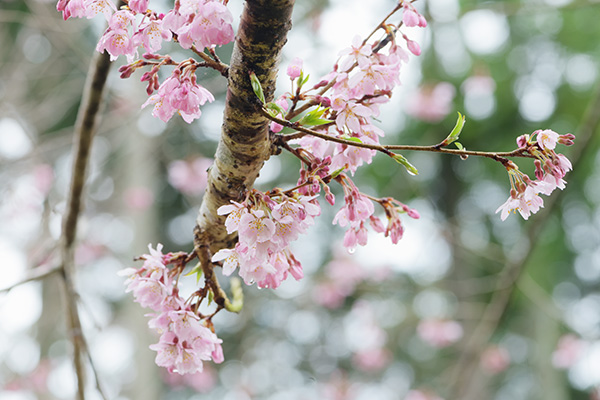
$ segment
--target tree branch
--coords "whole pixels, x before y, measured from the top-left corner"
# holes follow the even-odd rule
[[[19,281],[11,285],[4,288],[0,289],[0,293],[3,292],[9,291],[18,286],[34,280],[39,280],[51,275],[61,270],[63,266],[41,266],[32,269],[28,271],[27,275]]]
[[[267,118],[281,125],[297,130],[300,134],[278,135],[281,139],[297,139],[307,134],[324,140],[355,147],[364,148],[381,152],[389,156],[394,156],[394,153],[390,150],[420,151],[442,153],[456,155],[461,157],[474,156],[486,157],[505,164],[507,157],[525,157],[529,158],[534,157],[527,153],[524,149],[518,149],[508,152],[494,152],[474,151],[463,149],[451,149],[434,146],[400,145],[381,145],[358,142],[333,136],[301,126],[298,122],[293,122],[273,116],[265,109],[261,108],[262,114]]]
[[[287,32],[291,27],[291,14],[295,0],[248,0],[245,5],[234,47],[228,75],[228,88],[221,135],[214,162],[209,171],[208,178],[208,186],[204,196],[197,220],[198,238],[207,235],[212,255],[220,249],[233,246],[235,235],[228,235],[224,227],[224,217],[217,214],[217,209],[231,200],[241,200],[247,190],[251,188],[263,164],[271,155],[271,143],[268,136],[269,121],[261,113],[261,106],[252,90],[248,74],[253,71],[262,83],[266,97],[270,102],[273,98],[278,64],[281,50],[286,41]],[[196,242],[196,247],[203,244]]]
[[[83,360],[83,356],[87,350],[87,346],[82,330],[77,308],[78,295],[75,288],[74,279],[75,268],[74,261],[74,244],[76,236],[78,221],[82,206],[82,200],[87,168],[92,141],[101,104],[102,96],[110,66],[110,59],[108,53],[100,54],[95,52],[87,78],[75,127],[75,143],[70,190],[67,201],[67,210],[63,218],[63,227],[60,242],[60,247],[62,262],[62,274],[69,332],[73,346],[73,360],[78,383],[77,399],[81,400],[85,399],[85,366]],[[99,383],[98,388],[102,396],[106,397],[102,394]]]

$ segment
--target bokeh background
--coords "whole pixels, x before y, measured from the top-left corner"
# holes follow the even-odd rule
[[[546,127],[561,133],[583,133],[573,148],[563,149],[577,167],[567,177],[568,187],[527,222],[512,214],[504,223],[494,211],[508,197],[509,181],[502,166],[488,159],[460,159],[438,154],[405,153],[421,174],[412,177],[387,158],[378,157],[354,177],[362,191],[378,196],[393,196],[421,212],[420,221],[406,220],[406,235],[396,247],[374,234],[366,246],[349,255],[341,246],[343,231],[330,223],[338,208],[326,207],[316,226],[294,246],[307,274],[300,282],[290,281],[275,291],[244,287],[245,307],[239,315],[220,313],[214,320],[218,335],[224,340],[225,362],[220,365],[205,364],[204,372],[192,377],[172,376],[155,366],[149,345],[157,340],[146,327],[145,311],[132,301],[116,271],[135,264],[132,258],[147,251],[147,243],[163,243],[167,251],[192,250],[192,230],[206,179],[205,171],[216,148],[223,110],[224,80],[211,71],[200,71],[201,83],[214,93],[218,100],[202,108],[203,117],[189,126],[175,117],[168,125],[152,117],[150,108],[139,111],[146,95],[138,74],[121,81],[115,64],[94,146],[76,255],[80,314],[100,382],[110,399],[423,399],[450,398],[458,385],[468,385],[471,395],[480,400],[597,399],[600,376],[600,177],[597,126],[600,111],[597,87],[600,49],[600,3],[583,0],[515,0],[511,1],[429,0],[415,3],[428,19],[429,27],[405,31],[424,48],[402,71],[402,84],[380,115],[387,143],[430,145],[441,141],[453,127],[458,110],[468,117],[460,140],[468,149],[507,151],[514,148],[516,136]],[[69,184],[73,127],[88,66],[104,19],[62,21],[53,1],[1,0],[0,13],[0,290],[21,280],[30,268],[57,263],[56,247]],[[0,292],[0,399],[73,399],[75,383],[58,276],[52,276]],[[301,57],[312,82],[329,71],[339,51],[349,45],[354,35],[366,35],[396,3],[390,0],[298,1],[281,69],[295,57]],[[267,162],[256,185],[262,189],[294,186],[299,166],[295,158],[284,154]],[[477,369],[467,376],[456,370],[475,329],[486,338],[469,362]],[[511,291],[505,311],[488,326],[483,318],[487,306],[506,288]],[[88,398],[100,398],[89,373]],[[241,14],[242,2],[229,1],[235,19]],[[289,79],[281,76],[278,93],[289,90]],[[510,271],[517,271],[515,280],[500,288]],[[226,63],[231,45],[217,50]],[[532,163],[520,161],[521,169],[532,174]],[[494,327],[487,337],[480,332],[487,326]],[[174,49],[174,58],[190,56]],[[183,285],[192,291],[194,278]]]

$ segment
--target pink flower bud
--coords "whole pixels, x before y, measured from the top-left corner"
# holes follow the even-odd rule
[[[544,172],[542,168],[542,164],[540,160],[536,159],[534,162],[535,168],[535,175],[538,180],[543,180]]]
[[[403,23],[408,27],[414,27],[419,25],[420,21],[419,16],[415,11],[408,9],[407,4],[408,3],[405,3],[405,7],[403,15]]]
[[[301,75],[303,60],[298,57],[297,57],[292,60],[292,63],[288,66],[287,71],[287,75],[293,80],[297,78]]]
[[[568,133],[570,134],[561,135],[559,136],[558,143],[568,146],[570,146],[574,144],[575,135]]]
[[[407,46],[410,52],[417,56],[419,56],[421,53],[421,49],[419,45],[416,41],[412,41],[406,37],[405,38],[407,42]]]
[[[529,135],[525,134],[524,134],[520,136],[519,136],[516,141],[519,148],[526,148],[528,145],[529,139]]]
[[[321,81],[317,83],[317,84],[313,86],[313,89],[317,89],[325,86],[330,82],[327,80],[321,80]]]

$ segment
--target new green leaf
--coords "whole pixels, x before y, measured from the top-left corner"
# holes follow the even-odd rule
[[[416,167],[411,164],[405,157],[400,154],[394,154],[392,157],[395,161],[404,166],[409,174],[413,175],[417,175],[418,171]]]
[[[251,71],[250,76],[252,88],[257,97],[261,100],[262,103],[265,104],[265,99],[264,92],[263,92],[261,84],[256,75],[253,71],[252,73]]]

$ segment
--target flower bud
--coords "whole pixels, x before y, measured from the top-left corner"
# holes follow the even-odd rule
[[[519,136],[516,141],[519,148],[526,148],[528,145],[529,140],[529,136],[528,134],[524,134],[520,136]]]

